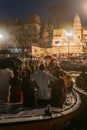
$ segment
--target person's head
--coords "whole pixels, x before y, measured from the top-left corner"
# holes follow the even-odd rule
[[[55,71],[60,71],[62,69],[58,66],[55,66]]]
[[[29,69],[27,70],[26,71],[26,76],[29,77],[30,77],[30,75],[31,73]]]
[[[82,73],[85,73],[85,71],[86,70],[82,69]]]
[[[67,79],[71,79],[71,76],[68,74],[66,75]]]
[[[60,75],[60,70],[59,66],[55,66],[54,69],[54,75],[57,77],[61,76]]]
[[[28,65],[28,63],[29,62],[25,61],[25,65]]]
[[[13,74],[14,72],[14,77],[18,77],[19,75],[19,71],[18,70],[14,70]]]
[[[44,64],[40,64],[39,69],[40,70],[45,70],[46,69]]]

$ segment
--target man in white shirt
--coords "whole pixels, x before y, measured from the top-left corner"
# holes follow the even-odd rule
[[[53,76],[53,75],[46,71],[45,67],[42,63],[39,68],[39,71],[34,74],[31,79],[32,81],[36,81],[36,82],[38,86],[37,94],[38,104],[41,105],[46,105],[50,103],[49,100],[50,102],[51,94],[51,89],[52,88],[48,87],[50,81],[54,81],[58,79],[57,78]]]

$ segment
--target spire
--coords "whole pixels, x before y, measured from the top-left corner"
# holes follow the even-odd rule
[[[81,22],[80,18],[78,14],[76,14],[74,19],[73,26],[74,29],[81,29]]]

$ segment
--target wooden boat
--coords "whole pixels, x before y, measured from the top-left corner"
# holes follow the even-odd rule
[[[82,97],[87,97],[87,79],[86,81],[87,77],[87,73],[86,73],[83,75],[81,75],[81,71],[80,73],[74,74],[72,74],[74,83],[73,88],[82,96],[80,97],[84,96]]]
[[[83,129],[86,129],[87,127],[87,121],[86,123],[87,119],[86,121],[87,117],[87,88],[84,87],[84,83],[83,85],[81,82],[78,82],[82,84],[81,85],[81,87],[77,85],[76,86],[76,82],[73,87],[75,91],[77,91],[80,96],[81,100],[81,104],[78,112],[77,113],[78,117],[77,115],[77,120],[82,123],[85,128]],[[86,87],[87,87],[87,86],[86,85]],[[79,85],[80,85],[80,84],[79,84]]]
[[[76,86],[76,83],[73,87],[78,93],[80,95],[81,101],[82,101],[81,106],[87,108],[87,91],[85,91],[85,90],[81,88]],[[81,107],[80,106],[80,108],[81,108]]]
[[[64,103],[62,108],[52,107],[51,108],[49,104],[47,107],[40,107],[36,106],[35,108],[25,108],[19,103],[0,103],[0,130],[20,130],[18,129],[25,130],[23,129],[30,130],[59,130],[63,128],[68,123],[69,123],[72,118],[78,109],[81,103],[80,97],[79,96],[77,92],[73,90],[73,92],[72,93],[68,93],[67,96],[66,101]]]
[[[79,93],[85,96],[87,96],[87,91],[84,90],[76,86],[72,87]]]
[[[65,62],[63,63],[60,64],[60,65],[63,70],[70,71],[82,71],[84,67],[85,72],[86,70],[87,72],[87,64],[83,64],[79,62],[79,63]]]

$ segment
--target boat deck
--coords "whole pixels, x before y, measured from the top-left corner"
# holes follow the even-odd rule
[[[51,116],[50,115],[46,115],[45,110],[48,108],[46,107],[41,107],[37,106],[33,108],[26,108],[21,105],[23,104],[17,103],[2,103],[1,101],[0,106],[0,126],[4,124],[11,123],[20,122],[29,121],[31,122],[39,120],[44,120],[52,118],[50,117],[56,118],[57,116],[57,118],[63,115],[67,115],[65,114],[70,113],[76,110],[79,106],[81,102],[80,98],[78,94],[73,92],[74,93],[67,94],[67,98],[64,104],[63,103],[63,108],[52,107],[50,108]]]

